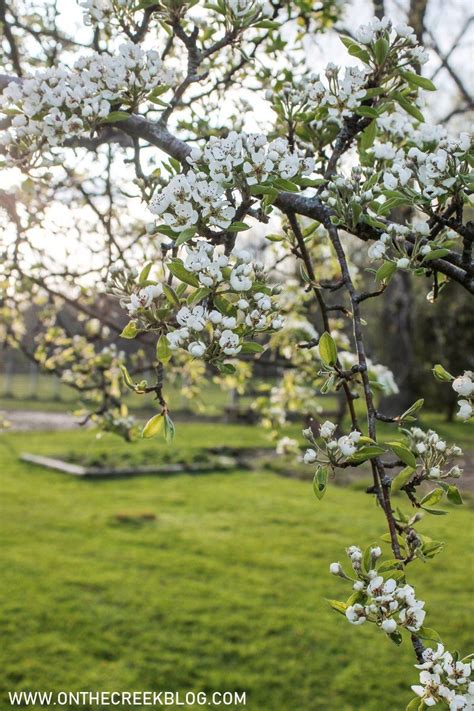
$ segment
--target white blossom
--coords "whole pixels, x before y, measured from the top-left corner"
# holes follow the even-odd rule
[[[466,371],[462,376],[458,376],[452,383],[452,387],[459,395],[468,397],[474,394],[474,374],[470,371]]]
[[[474,684],[471,680],[472,674],[472,664],[470,660],[466,661],[461,660],[455,661],[453,656],[449,651],[445,650],[443,644],[438,644],[437,649],[427,648],[422,652],[423,662],[414,666],[420,670],[419,683],[411,687],[415,694],[422,699],[426,706],[434,706],[441,702],[448,705],[450,711],[456,711],[461,708],[467,711],[472,711],[474,700]]]
[[[15,118],[8,140],[17,145],[22,140],[22,155],[28,142],[30,152],[36,152],[45,141],[49,147],[61,145],[71,136],[87,134],[106,118],[118,104],[122,110],[133,108],[158,86],[174,84],[176,80],[173,72],[164,68],[159,52],[155,50],[143,50],[139,45],[130,41],[119,46],[116,55],[95,52],[77,59],[72,69],[60,65],[39,71],[31,76],[26,76],[21,83],[9,83],[0,96],[0,108],[19,109],[22,113]]]
[[[329,439],[333,434],[336,428],[335,424],[329,421],[325,421],[320,427],[320,434],[323,439]]]

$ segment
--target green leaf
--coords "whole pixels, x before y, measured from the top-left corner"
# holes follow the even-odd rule
[[[336,364],[337,358],[337,350],[336,345],[333,338],[328,332],[324,332],[321,336],[319,342],[319,349],[321,358],[326,365],[333,366]]]
[[[391,570],[395,570],[400,568],[401,561],[397,559],[388,559],[384,561],[376,568],[379,573],[387,572]]]
[[[412,405],[400,416],[400,420],[404,420],[406,417],[414,415],[417,412],[423,407],[424,403],[424,399],[419,399]]]
[[[370,63],[370,56],[368,52],[357,45],[354,45],[348,49],[348,53],[353,56],[361,60],[363,63],[368,64]]]
[[[267,185],[261,185],[257,184],[250,186],[249,190],[250,194],[255,195],[269,195],[275,197],[278,195],[278,191],[273,186]]]
[[[424,496],[420,502],[420,506],[424,507],[425,506],[432,506],[437,504],[441,499],[443,495],[443,489],[437,488],[431,491]]]
[[[359,449],[357,452],[347,459],[347,462],[352,463],[361,463],[368,460],[382,455],[386,450],[382,447],[378,446],[365,446]]]
[[[109,114],[106,118],[101,121],[101,123],[113,123],[122,121],[130,118],[130,114],[126,112],[122,111],[114,111]]]
[[[351,606],[357,603],[362,603],[366,601],[367,597],[362,591],[354,591],[349,597],[346,601],[346,605]]]
[[[241,353],[243,354],[258,353],[262,353],[264,350],[263,346],[256,342],[247,341],[242,344]]]
[[[298,192],[299,188],[297,184],[291,181],[282,178],[278,178],[273,181],[273,185],[277,188],[282,191],[291,192]]]
[[[320,389],[322,394],[326,394],[327,392],[331,391],[334,385],[335,381],[335,375],[334,373],[330,375],[330,376],[323,384]]]
[[[191,272],[186,269],[180,259],[168,264],[168,268],[171,273],[177,278],[181,281],[187,284],[192,286],[199,287],[200,283],[197,277]]]
[[[176,240],[175,241],[175,246],[177,247],[188,241],[192,239],[196,233],[196,227],[191,227],[180,233],[180,234]]]
[[[401,644],[402,642],[402,638],[401,634],[397,631],[394,632],[388,635],[392,642],[394,642],[397,646]]]
[[[211,293],[211,289],[207,287],[201,287],[189,295],[187,299],[187,304],[190,306],[195,305],[199,303]]]
[[[231,232],[236,232],[245,231],[251,229],[251,227],[245,223],[241,222],[234,222],[228,227],[226,231]]]
[[[169,88],[167,85],[163,85],[156,88],[149,93],[147,97],[146,97],[148,101],[154,102],[163,94],[167,92]]]
[[[333,609],[342,614],[343,614],[344,616],[348,606],[346,603],[336,600],[330,599],[326,599],[326,600],[332,608]]]
[[[456,505],[462,505],[463,501],[462,497],[458,489],[455,485],[448,485],[446,492],[448,500],[452,503]]]
[[[424,122],[424,117],[420,110],[404,96],[396,92],[393,95],[394,98],[403,109],[410,115],[422,123]]]
[[[299,177],[296,179],[299,186],[308,187],[318,187],[324,185],[329,181],[323,178],[317,178]]]
[[[422,506],[423,510],[432,515],[439,515],[439,516],[443,515],[447,515],[448,512],[445,510],[440,510],[423,507]],[[416,550],[419,551],[419,549]]]
[[[165,235],[173,239],[175,238],[175,234],[174,231],[167,225],[165,224],[161,224],[154,227],[156,233],[157,232]]]
[[[391,489],[392,493],[399,491],[410,479],[415,471],[414,467],[407,466],[398,473],[392,480],[391,485]]]
[[[377,270],[375,274],[375,278],[377,282],[382,282],[384,281],[389,282],[393,276],[397,269],[396,264],[392,262],[384,262]]]
[[[155,436],[162,430],[164,423],[164,419],[161,413],[150,418],[145,425],[142,431],[142,438],[151,438]]]
[[[136,321],[132,320],[125,326],[120,335],[123,338],[130,339],[134,339],[139,332]]]
[[[450,253],[450,249],[441,248],[439,249],[435,249],[430,252],[426,255],[424,256],[423,260],[424,262],[429,261],[436,259],[442,258]]]
[[[416,469],[417,464],[415,455],[401,442],[388,442],[386,446],[390,447],[397,457],[403,462],[410,467]]]
[[[299,265],[300,276],[301,274],[302,280],[306,283],[312,282],[311,281],[311,279],[308,274],[303,264],[301,262]]]
[[[360,106],[360,107],[356,109],[356,114],[365,117],[369,117],[375,119],[379,118],[379,113],[374,108],[367,106]]]
[[[381,193],[387,198],[395,198],[402,201],[407,204],[412,204],[412,203],[411,199],[407,197],[404,193],[398,190],[382,190]]]
[[[165,283],[162,286],[164,295],[171,305],[176,306],[180,306],[180,301],[175,291],[172,287]]]
[[[436,379],[443,382],[449,382],[454,380],[454,376],[449,373],[441,364],[437,364],[433,367],[432,371]]]
[[[215,306],[223,315],[227,316],[231,316],[235,315],[236,311],[235,307],[232,303],[222,296],[216,295],[213,300]]]
[[[420,697],[417,696],[412,699],[411,700],[406,707],[405,711],[418,711],[420,705],[420,701],[421,701]]]
[[[172,355],[172,351],[171,351],[167,337],[163,333],[159,339],[157,343],[156,350],[156,356],[159,361],[163,363],[167,363],[170,359]]]
[[[164,434],[166,442],[169,444],[173,441],[175,434],[175,426],[172,420],[168,414],[164,414]]]
[[[429,628],[423,626],[421,629],[416,632],[416,635],[422,639],[426,639],[438,642],[443,642],[438,632],[433,629]]]
[[[361,135],[360,140],[360,148],[362,151],[366,151],[373,145],[377,132],[377,125],[374,119],[365,129]]]
[[[252,26],[256,28],[271,29],[279,29],[280,27],[280,23],[269,20],[262,20]]]
[[[313,479],[313,489],[316,496],[320,501],[326,492],[328,477],[329,472],[328,467],[322,466],[318,466]]]
[[[363,217],[363,221],[367,224],[375,228],[375,229],[379,229],[385,231],[386,227],[386,224],[377,219],[373,216],[368,214],[364,214]]]
[[[236,370],[235,366],[230,363],[225,363],[217,362],[216,365],[217,368],[222,374],[226,375],[230,375],[235,374]]]
[[[350,38],[345,36],[340,36],[341,40],[348,50],[349,54],[356,57],[366,64],[369,64],[370,60],[370,55],[365,49]]]
[[[419,87],[428,91],[435,91],[436,87],[433,82],[429,79],[412,72],[400,70],[399,74],[412,86]]]
[[[364,551],[363,558],[363,564],[365,572],[367,572],[371,569],[372,565],[371,564],[372,562],[371,549],[376,546],[376,543],[368,545]],[[352,603],[347,603],[350,604]]]
[[[125,385],[131,389],[134,389],[134,383],[128,371],[128,370],[124,365],[120,364],[120,369],[122,373],[123,378]]]
[[[274,234],[267,234],[269,235],[265,235],[265,239],[272,242],[281,242],[285,239],[284,238],[282,235]]]
[[[387,57],[389,50],[390,46],[388,41],[384,37],[380,37],[374,44],[374,52],[377,63],[379,66],[383,65]]]
[[[423,555],[427,558],[432,558],[441,552],[444,548],[444,542],[438,541],[430,541],[429,543],[425,543],[422,547],[422,551]]]
[[[153,263],[152,262],[148,262],[143,268],[140,273],[139,277],[138,282],[140,285],[145,283],[147,280]]]

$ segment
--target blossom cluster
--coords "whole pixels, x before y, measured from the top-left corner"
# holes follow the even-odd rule
[[[303,457],[304,463],[309,464],[327,462],[327,461],[336,466],[346,461],[356,453],[365,440],[361,441],[362,433],[356,430],[351,431],[348,435],[344,435],[338,438],[333,437],[337,426],[329,420],[323,423],[319,429],[319,434],[322,442],[317,442],[311,429],[305,429],[302,434],[315,446],[307,449]]]
[[[300,151],[290,149],[287,139],[279,138],[269,142],[264,134],[250,134],[231,131],[225,138],[211,137],[203,149],[194,148],[188,157],[191,169],[184,174],[173,176],[166,186],[155,193],[149,206],[152,213],[159,215],[174,232],[180,233],[197,225],[200,219],[210,227],[225,229],[229,227],[236,213],[235,196],[229,197],[228,190],[234,188],[244,190],[273,178],[289,179],[310,174],[314,169],[314,160],[303,156]]]
[[[335,119],[349,117],[361,105],[366,96],[367,90],[367,79],[371,70],[367,67],[362,68],[355,66],[346,67],[341,77],[341,71],[335,64],[329,63],[325,70],[326,86],[319,75],[311,74],[305,84],[305,92],[304,96],[309,112],[321,108],[326,108],[328,117]]]
[[[384,169],[383,181],[385,188],[389,190],[404,189],[409,185],[418,192],[421,199],[428,203],[435,199],[439,199],[452,192],[455,187],[463,179],[465,171],[461,170],[461,166],[465,159],[466,152],[470,149],[471,142],[469,134],[463,132],[457,139],[443,138],[437,143],[436,148],[428,148],[411,145],[406,151],[402,148],[396,149],[390,142],[374,148],[374,154],[377,159],[384,162]]]
[[[81,0],[80,4],[84,11],[83,16],[85,25],[94,25],[102,23],[111,23],[117,18],[129,17],[140,9],[140,2],[127,0]]]
[[[187,256],[184,262],[186,268],[198,276],[200,284],[209,288],[215,287],[223,282],[225,272],[227,285],[236,295],[237,299],[226,313],[213,306],[211,299],[208,305],[184,306],[176,313],[176,320],[179,327],[166,335],[171,349],[186,348],[193,357],[205,357],[211,360],[222,355],[227,356],[235,356],[241,351],[244,339],[259,332],[266,332],[280,329],[284,322],[278,312],[274,297],[275,289],[270,290],[262,284],[263,264],[252,261],[251,254],[246,250],[234,249],[230,259],[222,253],[214,253],[214,247],[203,241],[199,241],[196,248],[187,247]]]
[[[440,703],[448,706],[450,711],[471,711],[474,706],[474,681],[472,677],[474,666],[474,661],[471,656],[460,660],[458,653],[454,655],[447,651],[442,644],[438,644],[436,650],[428,648],[422,652],[423,662],[414,666],[420,670],[419,683],[410,687],[424,703],[426,707],[434,706]]]
[[[462,470],[458,465],[451,466],[451,460],[462,455],[462,450],[456,445],[448,446],[446,442],[433,430],[424,431],[418,427],[414,427],[407,431],[410,449],[421,462],[422,468],[420,474],[422,477],[430,480],[438,480],[448,478],[459,478],[462,474]]]
[[[110,20],[114,14],[118,14],[126,10],[128,4],[129,4],[128,0],[81,0],[80,4],[84,11],[84,23],[87,25],[95,24]]]
[[[424,609],[424,602],[416,598],[414,587],[407,584],[401,584],[393,577],[385,578],[377,572],[377,562],[382,554],[381,548],[377,546],[370,548],[366,557],[358,546],[352,545],[347,550],[347,554],[356,577],[354,579],[347,575],[339,562],[331,563],[330,568],[331,573],[352,582],[354,592],[344,611],[346,618],[351,624],[360,625],[368,621],[374,623],[387,634],[391,635],[404,628],[411,632],[417,632],[422,628],[426,613]]]
[[[421,216],[403,224],[388,221],[387,217],[396,205],[412,203],[416,188],[417,164],[412,156],[423,155],[429,160],[429,146],[423,152],[413,146],[406,151],[396,148],[391,141],[376,144],[372,151],[375,166],[354,166],[349,177],[337,175],[325,185],[320,195],[333,212],[338,223],[355,230],[363,222],[377,227],[380,236],[368,247],[367,255],[371,261],[383,260],[393,265],[393,269],[417,269],[421,267],[430,268],[430,259],[443,256],[447,253],[438,251],[449,247],[457,235],[453,230],[445,228],[432,234],[432,225]],[[445,163],[446,172],[443,190],[456,190],[466,177],[467,161],[466,151],[470,145],[465,136],[461,136],[458,142],[450,142],[453,153],[440,149],[450,156]],[[430,188],[421,201],[420,208],[430,215]],[[422,180],[429,181],[434,177],[432,171],[430,179],[425,175]]]
[[[225,0],[225,6],[228,13],[233,20],[237,22],[245,20],[249,21],[258,19],[260,17],[271,17],[273,13],[273,8],[270,2],[266,2],[263,0]]]
[[[85,25],[91,25],[113,21],[116,17],[120,18],[132,15],[146,6],[137,0],[93,0],[82,0],[80,4],[84,11],[84,21]],[[273,8],[270,3],[263,0],[225,0],[222,4],[227,18],[236,26],[251,24],[257,20],[272,16]],[[161,14],[166,13],[166,5],[173,7],[173,3],[163,3],[159,10]],[[185,2],[179,3],[186,6]]]
[[[291,179],[298,175],[309,175],[314,169],[314,159],[304,157],[301,152],[296,149],[291,149],[287,139],[280,137],[269,142],[267,136],[261,133],[238,133],[232,130],[226,138],[211,137],[202,151],[198,148],[193,149],[188,159],[191,165],[195,166],[200,164],[206,167],[212,179],[220,184],[232,182],[235,172],[241,173],[247,185],[251,186],[266,181],[271,174],[284,179]]]
[[[367,210],[374,199],[380,192],[376,181],[377,177],[374,170],[370,167],[354,166],[349,177],[339,174],[327,182],[320,194],[321,198],[331,209],[340,224],[356,227],[363,212]]]
[[[192,244],[183,245],[186,255],[182,261],[173,259],[165,262],[165,266],[179,281],[182,276],[184,290],[189,292],[186,299],[182,288],[179,296],[170,285],[150,279],[149,268],[142,274],[119,265],[111,269],[107,287],[109,292],[120,298],[120,302],[132,318],[132,331],[124,333],[126,337],[133,337],[141,330],[154,330],[165,336],[169,351],[184,350],[194,357],[213,362],[221,361],[227,356],[235,356],[245,347],[250,348],[250,352],[258,352],[262,348],[257,344],[245,345],[246,339],[259,333],[276,331],[284,325],[274,297],[279,293],[280,286],[268,287],[263,263],[252,261],[252,255],[248,250],[235,248],[229,256],[204,240],[197,240]]]
[[[410,270],[415,270],[416,275],[423,268],[430,269],[430,260],[445,255],[445,245],[459,236],[452,230],[442,230],[433,241],[430,237],[430,229],[428,223],[421,221],[417,221],[409,225],[401,225],[397,223],[388,223],[378,239],[371,244],[367,252],[369,259],[375,261],[383,259],[385,263],[393,264],[393,269]],[[413,237],[413,241],[407,241],[407,236]]]
[[[435,250],[442,249],[448,241],[457,236],[452,230],[445,229],[438,231],[435,238],[431,238],[431,229],[429,223],[422,219],[418,219],[402,224],[385,220],[385,214],[390,211],[386,208],[393,199],[404,202],[403,194],[383,185],[388,173],[384,173],[383,182],[377,182],[378,173],[371,167],[354,166],[350,178],[339,174],[326,184],[320,195],[336,215],[339,224],[357,229],[358,223],[375,219],[378,229],[381,225],[380,216],[384,217],[383,230],[378,238],[369,247],[367,253],[371,261],[383,260],[394,265],[393,269],[408,269],[428,265],[430,258],[442,255]],[[394,157],[395,149],[392,142],[377,144],[372,152],[378,160],[387,160]],[[394,166],[397,175],[404,183],[412,177],[409,169],[399,163]]]
[[[355,66],[345,67],[343,71],[332,62],[327,65],[323,76],[316,74],[307,75],[296,88],[292,88],[287,94],[286,101],[291,103],[293,113],[304,112],[314,113],[315,117],[310,123],[315,130],[323,130],[328,119],[338,122],[354,114],[368,97],[369,78],[378,59],[375,45],[380,38],[387,42],[387,52],[393,53],[393,63],[386,58],[384,62],[384,73],[388,74],[398,64],[402,66],[418,65],[427,61],[429,55],[418,45],[413,29],[405,25],[399,25],[393,28],[389,19],[379,20],[375,18],[369,24],[360,26],[355,33],[359,51],[354,52],[363,63],[363,67]],[[351,39],[348,44],[354,49],[355,42]]]
[[[206,222],[207,226],[223,230],[229,227],[235,214],[235,209],[230,203],[226,195],[225,187],[214,180],[210,180],[205,173],[190,170],[186,174],[173,176],[164,189],[154,194],[149,206],[152,213],[160,216],[172,231],[179,234],[196,226],[200,218]]]
[[[400,64],[404,61],[409,64],[416,65],[423,64],[428,61],[428,54],[418,44],[413,28],[403,23],[394,26],[389,18],[383,17],[382,19],[374,18],[367,24],[359,27],[355,32],[355,37],[358,42],[365,46],[372,46],[381,38],[389,38],[393,43],[397,45],[397,53]]]
[[[146,285],[142,285],[138,270],[134,268],[126,269],[120,264],[116,264],[111,267],[109,272],[108,291],[116,296],[120,297],[120,305],[127,310],[130,317],[137,318],[146,313],[148,318],[159,317],[156,311],[164,306],[163,286],[159,283],[150,283]]]
[[[3,134],[2,141],[5,145],[15,144],[23,151],[32,152],[45,144],[50,147],[62,145],[72,137],[88,133],[119,109],[134,109],[152,90],[174,83],[174,75],[164,67],[159,54],[156,50],[145,50],[132,42],[126,42],[119,47],[116,55],[95,52],[79,58],[75,63],[72,70],[62,65],[43,70],[18,82],[10,82],[0,96],[0,108],[12,116],[10,129]]]
[[[455,378],[452,384],[452,389],[461,397],[458,401],[459,411],[456,415],[461,419],[468,420],[472,417],[474,408],[474,373],[471,371],[465,371],[462,375]]]

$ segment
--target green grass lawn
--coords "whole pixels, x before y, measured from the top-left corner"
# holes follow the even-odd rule
[[[381,514],[370,497],[354,489],[332,486],[323,502],[315,500],[310,484],[265,473],[242,472],[85,481],[18,462],[19,451],[52,454],[85,449],[98,452],[126,446],[108,434],[98,441],[91,432],[10,434],[0,437],[2,468],[1,501],[2,578],[1,613],[1,699],[7,690],[246,690],[248,711],[395,711],[404,709],[417,676],[408,640],[398,649],[374,627],[353,627],[328,607],[323,598],[347,598],[348,590],[342,581],[327,574],[329,562],[344,558],[344,545],[371,543],[384,532]],[[411,575],[420,598],[428,600],[428,625],[436,627],[449,647],[468,652],[472,647],[472,510],[459,507],[447,516],[432,517],[421,526],[449,544],[435,564],[414,563]],[[258,429],[249,427],[180,424],[174,447],[187,452],[196,446],[266,444]],[[159,456],[165,445],[159,441],[133,444]],[[155,521],[141,522],[133,518],[147,512],[156,515]]]

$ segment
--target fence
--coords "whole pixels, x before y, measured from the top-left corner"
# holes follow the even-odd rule
[[[18,409],[50,404],[56,404],[61,411],[67,405],[73,406],[78,399],[78,394],[74,389],[61,382],[55,375],[45,373],[34,363],[21,363],[15,358],[15,354],[7,353],[0,362],[0,407]],[[216,385],[212,383],[206,389],[204,395],[212,410],[216,413],[247,406],[250,398],[241,398],[235,393],[224,392]],[[169,399],[177,410],[188,410],[191,406],[189,401],[181,395],[178,387],[169,385],[166,389]],[[134,409],[141,409],[156,408],[151,395],[147,397],[141,397],[131,394],[126,397],[127,404]],[[153,383],[154,373],[145,373],[141,376]]]
[[[0,398],[6,400],[52,402],[70,402],[77,398],[73,390],[63,383],[54,375],[45,374],[33,363],[29,364],[22,372],[18,372],[18,367],[14,357],[7,355],[0,367]]]

